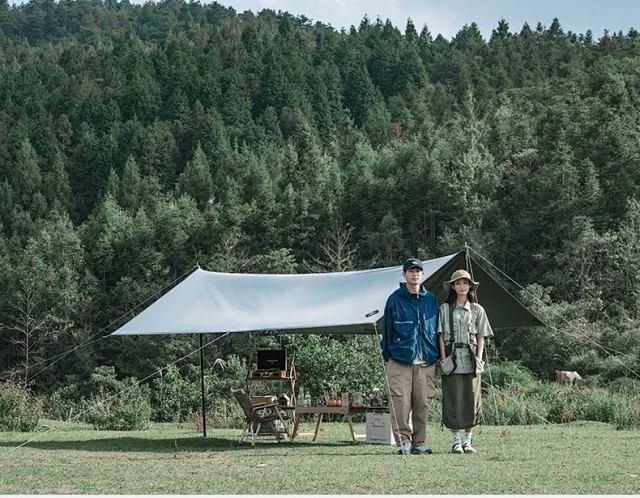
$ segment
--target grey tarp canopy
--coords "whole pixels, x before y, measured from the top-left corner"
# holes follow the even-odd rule
[[[198,269],[139,314],[112,334],[119,335],[244,332],[277,330],[285,332],[333,334],[375,333],[375,326],[382,317],[386,300],[403,279],[401,266],[368,270],[336,273],[283,275],[237,274],[211,272]],[[455,254],[431,260],[424,261],[425,286],[437,295],[439,303],[447,297],[442,285],[455,269],[467,267],[466,262],[470,260],[474,278],[481,282],[478,293],[479,301],[485,308],[494,329],[543,325],[540,321],[532,314],[464,251]]]

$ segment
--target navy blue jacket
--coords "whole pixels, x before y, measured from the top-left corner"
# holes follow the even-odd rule
[[[406,283],[400,283],[400,288],[390,295],[385,306],[381,344],[382,354],[385,361],[390,358],[399,363],[411,365],[418,355],[430,365],[435,364],[440,356],[437,343],[437,333],[438,306],[436,296],[422,286],[417,294],[411,294],[406,288]]]

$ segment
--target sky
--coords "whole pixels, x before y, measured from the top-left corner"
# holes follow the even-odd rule
[[[621,31],[626,34],[632,27],[640,30],[640,0],[495,0],[491,1],[475,0],[217,0],[221,5],[233,7],[238,13],[249,9],[255,13],[265,9],[287,11],[294,15],[304,15],[314,22],[319,21],[339,29],[359,25],[365,14],[374,22],[378,16],[384,21],[388,19],[403,32],[408,18],[411,18],[418,31],[426,24],[434,37],[441,34],[449,40],[466,24],[476,22],[485,38],[489,37],[501,18],[506,18],[511,32],[519,32],[526,21],[532,29],[540,22],[546,27],[550,26],[554,16],[558,18],[564,31],[581,34],[590,29],[595,39],[599,38],[607,28],[610,33]]]

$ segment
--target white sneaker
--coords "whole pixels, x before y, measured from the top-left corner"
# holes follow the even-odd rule
[[[462,454],[464,452],[462,447],[460,443],[458,442],[457,442],[453,444],[452,449],[452,453]]]
[[[476,450],[471,446],[471,442],[467,443],[466,442],[462,448],[465,454],[466,453],[476,453]]]

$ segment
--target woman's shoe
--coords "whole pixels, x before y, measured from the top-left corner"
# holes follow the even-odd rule
[[[471,445],[471,443],[466,443],[462,448],[463,452],[468,454],[469,453],[476,453],[476,451]]]
[[[464,451],[460,443],[458,442],[459,443],[454,443],[452,447],[452,453],[462,454]]]

